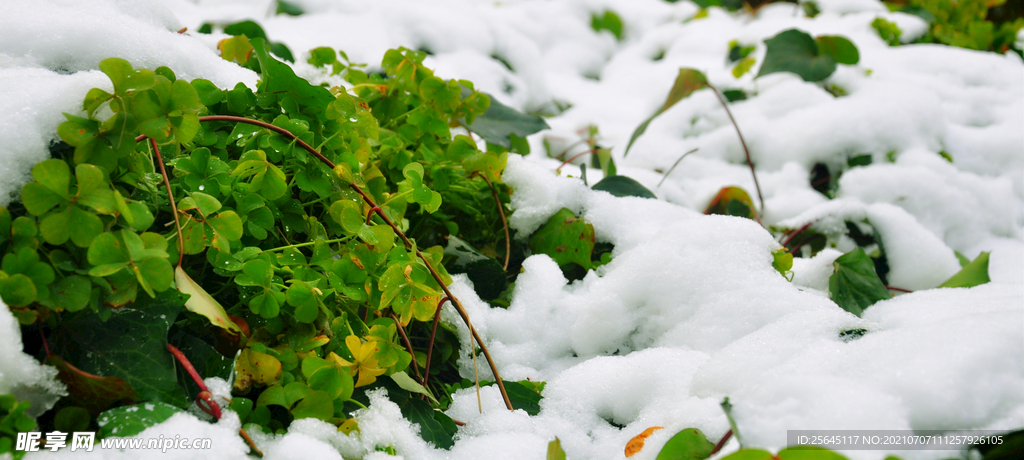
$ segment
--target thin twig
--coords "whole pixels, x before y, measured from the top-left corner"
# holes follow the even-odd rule
[[[503,265],[503,269],[507,271],[511,249],[510,246],[510,236],[507,222],[502,203],[500,202],[498,194],[495,187],[485,174],[478,174],[487,184],[491,191],[500,215],[505,235],[505,244],[506,248]]]
[[[410,354],[413,370],[418,380],[423,380],[419,372],[418,365],[412,345],[399,319],[392,313],[391,316],[397,326],[398,331]]]
[[[581,156],[587,154],[593,154],[597,152],[597,149],[592,148],[592,149],[587,150],[575,155],[561,163],[555,170],[556,173],[560,171],[564,166],[570,163]]]
[[[784,243],[782,243],[783,247],[788,247],[794,238],[802,232],[811,226],[814,222],[813,221],[804,225],[791,234],[789,236]],[[792,251],[795,252],[796,248]]]
[[[429,272],[438,284],[444,293],[452,302],[461,318],[466,324],[473,338],[479,345],[485,357],[494,376],[506,406],[510,411],[514,410],[496,366],[488,350],[473,326],[464,307],[448,288],[430,262],[412,242],[385,213],[381,211],[371,196],[355,183],[350,183],[349,186],[362,197],[365,202],[372,208],[378,208],[377,213],[387,225],[391,227],[407,247],[412,248],[416,254],[425,264]],[[295,140],[297,144],[321,160],[324,164],[333,169],[335,164],[306,143],[287,130],[261,121],[240,117],[221,115],[199,117],[201,121],[231,121],[245,123],[263,127],[271,130]]]
[[[764,201],[763,197],[754,168],[751,157],[750,152],[738,125],[728,107],[727,103],[717,88],[708,83],[707,85],[714,93],[725,110],[737,133],[746,156],[747,162],[749,166],[758,196],[762,213],[764,210]]]
[[[914,291],[898,287],[886,285],[885,287],[889,290],[897,291],[899,292],[910,293],[914,292]]]
[[[708,457],[712,456],[720,451],[732,436],[732,431],[731,428],[715,446],[710,454],[708,454]]]
[[[439,302],[435,313],[426,357],[425,369],[421,384],[426,388],[428,381],[431,361],[432,351],[434,345],[436,333],[442,308],[445,302],[449,301],[449,297],[443,297]]]
[[[240,429],[239,434],[246,440],[250,447],[259,457],[263,457],[263,452],[257,448],[255,443],[244,429]]]
[[[683,159],[689,155],[699,150],[698,148],[694,148],[680,156],[669,169],[669,170],[664,173],[663,177],[656,187],[660,187],[667,178]]]
[[[160,166],[161,174],[166,187],[174,221],[178,235],[179,257],[177,266],[181,267],[184,253],[183,232],[179,221],[178,212],[169,180],[161,154],[155,140],[151,138],[148,138],[151,146],[156,156],[158,165]],[[142,135],[136,141],[142,140],[146,136]]]

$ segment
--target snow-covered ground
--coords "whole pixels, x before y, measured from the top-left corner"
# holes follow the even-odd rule
[[[168,66],[183,78],[206,78],[223,87],[256,83],[257,75],[218,58],[215,45],[224,35],[177,34],[179,28],[252,19],[296,54],[296,72],[314,81],[330,78],[304,62],[307,49],[325,45],[344,50],[353,61],[378,65],[385,49],[401,46],[431,50],[426,63],[442,77],[468,79],[506,104],[528,111],[556,113],[559,106],[572,108],[546,119],[553,129],[531,136],[532,156],[511,159],[503,179],[515,188],[511,225],[527,236],[563,205],[580,213],[595,226],[597,240],[615,244],[612,262],[570,285],[547,255],[528,258],[509,309],[492,309],[476,298],[466,278],[457,277],[453,290],[463,301],[506,379],[547,381],[539,416],[506,411],[494,386],[483,388],[483,413],[478,413],[475,391],[461,390],[448,414],[465,423],[451,452],[426,444],[382,393],[358,416],[361,434],[345,435],[314,419],[296,421],[286,436],[256,438],[268,459],[388,458],[377,446],[392,446],[404,459],[539,459],[557,435],[570,459],[621,459],[626,442],[650,426],[660,426],[634,460],[653,459],[670,436],[692,426],[717,441],[730,427],[718,403],[728,395],[744,444],[778,450],[791,429],[1015,430],[1024,427],[1024,64],[1016,54],[1000,55],[934,45],[886,46],[869,24],[878,16],[899,24],[906,42],[925,33],[925,23],[913,16],[889,12],[876,0],[817,0],[823,13],[810,20],[792,4],[770,4],[752,16],[713,8],[701,19],[694,3],[653,0],[437,0],[296,0],[307,14],[275,17],[269,0],[42,0],[4,3],[0,25],[0,204],[8,203],[46,151],[65,112],[78,114],[87,89],[111,86],[96,64],[106,57],[123,57],[137,67]],[[764,224],[795,228],[812,221],[819,232],[839,234],[844,220],[869,218],[881,237],[891,267],[890,284],[918,291],[875,304],[858,319],[827,299],[832,261],[853,244],[795,262],[792,284],[771,267],[775,238],[752,220],[700,214],[721,186],[736,185],[755,190],[734,130],[711,91],[699,91],[657,118],[624,159],[622,153],[633,129],[661,105],[680,67],[698,68],[720,89],[743,89],[752,97],[730,105],[750,147],[765,197]],[[752,55],[761,63],[765,39],[794,26],[813,34],[845,35],[859,47],[860,64],[840,67],[826,83],[846,90],[842,98],[789,73],[734,78],[726,58],[731,40],[757,47]],[[580,139],[579,130],[597,125],[602,145],[612,146],[621,173],[636,178],[660,199],[618,198],[586,188],[571,165],[555,176],[557,161],[545,157],[544,141],[559,151]],[[0,394],[17,389],[45,403],[54,375],[21,356],[16,324],[4,307],[0,312]],[[213,451],[168,451],[166,458],[242,458],[248,449],[237,435],[238,418],[230,414],[213,426],[181,413],[139,436],[215,437]],[[960,269],[954,250],[970,258],[991,250],[990,284],[968,289],[931,289]],[[834,201],[811,189],[808,178],[815,162],[838,166],[858,154],[871,154],[875,162],[843,173]],[[623,40],[590,29],[591,13],[616,11],[624,21]],[[144,459],[152,453],[93,451],[91,456]],[[660,187],[661,173],[692,148],[697,148]],[[906,459],[946,457],[950,451],[900,452]],[[840,330],[866,328],[864,337],[844,343]],[[853,451],[850,458],[882,459],[884,451]],[[468,354],[463,372],[473,376]]]

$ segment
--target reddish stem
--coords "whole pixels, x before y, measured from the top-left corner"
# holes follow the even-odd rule
[[[728,107],[727,103],[717,88],[716,88],[709,83],[707,85],[714,93],[725,110],[736,131],[746,156],[747,162],[749,166],[757,193],[759,198],[759,202],[761,207],[761,212],[764,212],[764,200],[754,168],[749,150],[744,138],[741,133],[738,125]]]
[[[151,145],[156,156],[167,191],[177,232],[179,247],[179,252],[178,267],[181,267],[184,251],[183,236],[175,201],[163,160],[156,142],[153,138],[148,138]],[[143,135],[136,138],[137,141],[147,138]]]
[[[366,223],[368,226],[371,222],[372,217],[375,211],[376,212],[382,212],[381,208],[374,206],[368,211],[366,219]]]
[[[712,456],[720,451],[731,437],[732,435],[732,430],[730,429],[724,436],[716,445],[710,454],[708,454],[708,457]]]
[[[406,246],[413,249],[418,257],[423,261],[428,271],[448,298],[450,298],[461,318],[465,323],[474,339],[479,346],[494,376],[508,411],[514,410],[497,368],[484,343],[473,326],[465,309],[461,303],[451,292],[431,263],[413,243],[386,214],[378,211],[378,215],[390,226],[401,239]],[[297,144],[321,160],[324,164],[333,169],[336,165],[319,152],[287,130],[261,121],[241,117],[221,115],[199,117],[200,121],[232,121],[250,124],[266,128],[295,140]],[[350,187],[361,196],[363,200],[373,208],[378,207],[373,198],[355,183],[349,183]]]
[[[885,287],[889,290],[892,290],[900,292],[909,293],[915,292],[914,291],[902,288],[891,286],[886,285]]]
[[[422,379],[419,373],[417,361],[415,355],[414,350],[404,328],[398,318],[392,313],[391,316],[395,322],[399,333],[404,342],[407,349],[411,356],[411,362],[413,370],[416,375],[417,379]]]
[[[590,149],[575,155],[566,160],[562,163],[560,165],[555,171],[558,172],[566,165],[583,155],[596,153],[596,149]]]
[[[259,457],[263,457],[263,452],[259,450],[254,442],[248,434],[244,429],[240,429],[239,434],[244,438],[251,448]]]
[[[791,234],[789,236],[784,243],[782,243],[783,247],[788,247],[794,238],[802,232],[811,226],[815,222],[811,221],[804,225]],[[795,253],[795,248],[791,251]]]
[[[433,346],[435,341],[436,331],[439,323],[440,315],[444,302],[450,301],[448,297],[443,297],[439,302],[435,312],[426,358],[425,369],[421,384],[426,388],[429,375],[430,366]]]
[[[201,377],[181,351],[174,346],[168,343],[166,346],[168,350],[182,366],[201,390],[197,398],[197,404],[201,409],[219,420],[222,414],[219,406],[212,398],[212,394]]]
[[[491,191],[500,215],[504,230],[506,251],[504,256],[503,269],[507,271],[511,249],[510,246],[510,236],[506,217],[496,189],[489,179],[483,174],[478,174],[487,184]]]

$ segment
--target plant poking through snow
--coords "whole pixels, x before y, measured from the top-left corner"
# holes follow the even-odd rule
[[[86,407],[91,417],[101,417],[123,401],[149,401],[180,409],[187,405],[186,391],[196,391],[189,379],[176,378],[171,355],[196,364],[189,374],[234,379],[232,409],[238,411],[247,429],[282,430],[295,418],[314,417],[342,426],[386,375],[401,388],[446,406],[445,382],[452,382],[458,342],[452,330],[436,327],[443,296],[461,316],[495,376],[500,375],[458,299],[447,288],[451,280],[442,262],[444,240],[456,236],[472,247],[491,247],[504,238],[506,267],[510,248],[505,216],[509,189],[500,179],[509,150],[542,123],[507,108],[488,118],[489,98],[467,81],[442,80],[422,65],[423,53],[391,49],[382,60],[386,75],[366,75],[347,62],[343,66],[356,87],[349,91],[311,85],[268,54],[265,40],[239,37],[237,45],[248,45],[262,80],[255,92],[242,85],[225,91],[204,80],[178,80],[170,69],[135,69],[121,59],[107,59],[99,65],[113,83],[114,93],[93,89],[84,100],[85,117],[69,115],[58,131],[67,144],[33,169],[35,181],[25,185],[22,202],[0,210],[0,294],[27,330],[36,329],[57,340],[53,359],[73,394],[59,408]],[[469,136],[451,137],[450,127],[478,128],[494,141],[484,153]],[[157,348],[137,354],[108,339],[123,334]],[[446,418],[429,407],[410,412],[414,422]],[[500,377],[496,382],[509,409],[513,408]],[[200,405],[216,414],[217,405],[202,397]],[[449,446],[453,430],[434,440]],[[201,395],[208,395],[200,379],[195,382]]]

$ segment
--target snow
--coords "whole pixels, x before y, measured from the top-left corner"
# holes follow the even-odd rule
[[[524,110],[548,113],[551,130],[530,137],[532,156],[511,158],[502,179],[514,188],[510,225],[524,236],[565,206],[594,224],[597,241],[615,244],[611,263],[570,284],[547,255],[527,258],[508,309],[493,309],[476,297],[466,276],[456,276],[453,287],[507,380],[547,381],[539,415],[506,411],[495,386],[482,388],[482,414],[473,389],[459,390],[447,415],[465,422],[450,452],[429,446],[382,391],[372,392],[369,407],[354,414],[361,431],[347,436],[319,420],[297,420],[286,435],[250,433],[268,458],[392,458],[375,448],[392,446],[403,459],[543,458],[547,443],[558,436],[570,459],[622,459],[624,444],[647,428],[661,425],[634,460],[652,459],[675,432],[693,426],[717,441],[730,427],[718,403],[728,395],[744,443],[772,450],[784,446],[786,429],[1018,429],[1024,426],[1024,132],[1024,64],[1016,54],[999,55],[934,45],[887,46],[869,25],[878,16],[899,24],[907,43],[926,31],[920,18],[888,11],[876,0],[820,0],[821,15],[811,20],[786,3],[766,5],[754,16],[713,8],[701,19],[691,1],[623,0],[510,1],[302,0],[303,17],[272,16],[273,2],[244,0],[44,1],[8,5],[0,21],[0,204],[8,204],[24,183],[33,164],[46,158],[63,112],[81,115],[80,101],[90,87],[110,88],[96,64],[105,57],[121,57],[140,67],[170,66],[181,78],[207,78],[223,87],[256,83],[255,74],[218,58],[215,46],[221,35],[178,34],[179,28],[252,19],[297,56],[296,73],[317,81],[334,81],[303,61],[308,48],[331,45],[375,69],[385,49],[401,46],[431,50],[426,63],[444,78],[467,78],[505,103]],[[809,259],[796,258],[790,283],[770,265],[777,240],[752,220],[700,214],[721,187],[735,185],[755,191],[735,129],[711,91],[698,91],[657,118],[624,158],[625,146],[634,128],[661,105],[680,67],[699,68],[718,89],[743,89],[750,99],[729,105],[753,155],[765,199],[764,224],[797,229],[805,224],[839,242]],[[760,64],[766,51],[763,40],[789,28],[849,37],[861,51],[858,65],[840,67],[827,82],[848,93],[840,98],[791,74],[733,77],[725,57],[730,40],[757,47],[752,55]],[[857,319],[828,300],[828,281],[835,258],[854,248],[843,222],[867,220],[875,230],[888,256],[890,285],[918,291],[877,303]],[[620,170],[654,191],[659,200],[614,197],[584,187],[574,164],[554,174],[559,161],[545,157],[545,139],[559,152],[578,140],[589,125],[598,126],[600,145],[611,147]],[[33,408],[48,407],[62,393],[53,372],[22,352],[15,319],[0,307],[0,392],[33,399]],[[214,437],[213,451],[167,451],[183,458],[242,458],[249,449],[239,437],[237,416],[229,412],[215,425],[184,412],[138,436]],[[960,269],[955,252],[971,258],[991,250],[991,284],[968,289],[932,289]],[[832,201],[810,188],[808,178],[816,162],[843,171]],[[590,14],[616,11],[624,21],[624,41],[590,30]],[[98,458],[144,458],[148,452],[96,451]],[[443,318],[459,329],[466,351],[470,334],[447,306]],[[847,169],[847,158],[870,153],[873,164]],[[906,459],[944,457],[943,451],[899,452]],[[854,451],[851,459],[882,459],[885,451]],[[864,328],[865,336],[844,342],[839,332]],[[695,147],[660,187],[663,171]],[[460,357],[462,375],[473,378],[472,358]],[[226,382],[210,382],[222,398]],[[479,366],[481,378],[491,378],[487,365]]]

